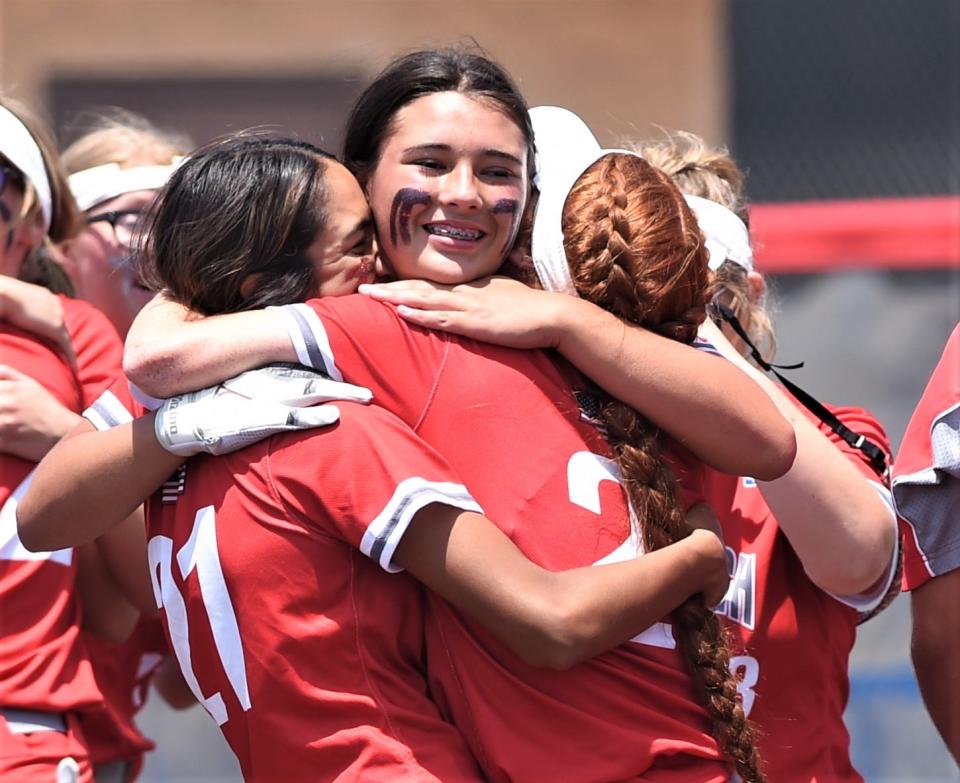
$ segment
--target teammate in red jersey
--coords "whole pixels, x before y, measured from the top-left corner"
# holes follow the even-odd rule
[[[91,304],[9,276],[24,273],[48,283],[63,283],[51,273],[52,239],[69,246],[80,226],[64,175],[54,150],[46,142],[38,126],[28,127],[19,116],[4,108],[7,131],[2,145],[24,169],[12,164],[5,171],[4,210],[17,218],[4,249],[3,275],[0,279],[0,317],[44,338],[61,350],[71,363],[81,395],[81,410],[94,402],[120,371],[122,345],[113,324]],[[139,685],[137,671],[144,651],[137,647],[146,638],[140,631],[121,643],[85,631],[83,641],[99,683],[109,697],[106,707],[79,713],[96,775],[103,777],[102,764],[116,761],[136,767],[143,749],[153,747],[133,725],[134,691]],[[59,401],[28,374],[6,365],[0,367],[4,420],[2,450],[33,460],[42,457],[62,435],[83,419]],[[112,557],[117,544],[108,541],[83,544],[81,557],[91,558]],[[133,606],[121,614],[133,622]],[[36,256],[42,253],[45,266],[37,267]],[[105,284],[119,286],[119,276]],[[127,558],[127,552],[120,551],[118,557]]]
[[[394,514],[379,514],[371,526],[367,519],[361,529],[366,531],[362,538],[343,533],[359,526],[350,522],[352,506],[362,507],[362,499],[358,496],[352,504],[339,503],[334,507],[339,513],[330,524],[340,524],[341,536],[355,546],[359,543],[360,550],[384,566],[390,566],[392,547],[397,546],[396,559],[430,586],[441,590],[449,577],[442,574],[446,567],[461,569],[456,571],[460,580],[467,578],[467,584],[459,583],[459,591],[443,592],[472,614],[478,616],[496,637],[506,642],[514,653],[529,659],[532,664],[538,662],[556,666],[567,666],[585,656],[606,648],[617,641],[631,636],[657,619],[688,594],[688,589],[682,586],[688,580],[674,568],[667,570],[674,575],[668,581],[674,585],[658,596],[652,585],[657,581],[649,578],[642,585],[638,584],[638,592],[622,593],[623,576],[653,569],[657,564],[670,563],[663,558],[688,551],[688,544],[695,544],[696,536],[679,543],[674,547],[669,547],[641,558],[596,569],[588,568],[567,575],[561,580],[521,559],[515,548],[507,545],[508,541],[491,526],[476,528],[482,531],[480,542],[486,544],[482,550],[474,543],[465,549],[462,543],[463,525],[477,526],[480,521],[469,516],[464,521],[459,514],[452,520],[448,519],[446,524],[451,524],[449,533],[433,535],[429,534],[411,538],[410,533],[404,534],[404,528],[408,518],[402,515],[411,515],[418,509],[403,501],[406,494],[399,494],[395,506],[404,513],[398,517]],[[288,161],[288,165],[279,167],[289,178],[285,187],[291,187],[290,182],[298,183],[297,188],[315,188],[316,166],[315,155],[307,154],[309,150],[305,145],[293,145],[285,143],[255,140],[245,142],[241,141],[216,145],[187,161],[174,177],[157,213],[157,223],[154,227],[153,237],[170,237],[167,241],[174,242],[173,247],[160,243],[152,257],[158,258],[158,266],[179,248],[179,256],[186,260],[193,260],[189,257],[197,253],[196,237],[191,238],[187,233],[176,238],[156,229],[166,221],[174,219],[179,214],[178,210],[189,209],[191,203],[182,201],[178,186],[181,180],[192,182],[191,178],[202,177],[207,170],[212,181],[222,187],[229,183],[238,191],[259,191],[263,184],[263,177],[255,177],[243,167],[233,172],[237,176],[231,177],[221,176],[226,173],[218,170],[235,155],[238,162],[246,158],[249,166],[257,167],[260,163],[260,152],[264,157],[262,168],[276,172],[276,167],[267,164],[271,160]],[[325,268],[320,268],[319,285],[321,292],[329,294],[345,285],[356,287],[358,274],[366,266],[355,255],[353,263],[345,263],[344,250],[363,245],[364,233],[363,224],[367,211],[355,182],[352,186],[355,195],[349,195],[349,179],[343,169],[335,169],[335,163],[327,163],[328,169],[326,190],[335,195],[330,200],[329,230],[336,237],[336,241],[327,235],[315,242],[310,238],[311,251],[308,257],[315,262],[326,261]],[[586,554],[589,558],[589,552],[580,551],[574,552],[584,538],[589,546],[596,547],[596,513],[590,500],[591,482],[596,483],[598,478],[596,472],[590,473],[591,465],[604,469],[608,478],[612,478],[610,467],[590,452],[589,448],[584,449],[583,433],[587,433],[594,443],[600,440],[590,425],[582,421],[573,397],[567,394],[564,399],[564,411],[549,406],[545,421],[562,422],[562,426],[552,438],[552,442],[566,444],[566,449],[571,452],[575,450],[580,453],[571,456],[579,457],[573,466],[573,476],[585,490],[585,497],[581,500],[588,505],[580,514],[590,523],[590,528],[573,533],[564,539],[562,556],[577,563],[576,557],[584,565],[591,566],[593,559],[582,560]],[[219,290],[207,288],[199,288],[195,285],[197,278],[196,271],[187,266],[172,265],[168,272],[174,279],[169,280],[171,290],[184,297],[185,301],[196,306],[194,299],[211,297],[220,301],[229,301],[229,297],[250,289],[249,282],[256,281],[256,294],[262,299],[268,291],[282,290],[284,273],[292,274],[296,271],[278,264],[272,265],[268,263],[280,248],[288,246],[283,236],[273,238],[273,255],[262,247],[242,248],[249,263],[258,265],[253,269],[262,268],[266,270],[251,280],[243,276],[232,280],[220,274],[213,274],[212,279],[224,281]],[[672,742],[658,737],[654,743],[661,746],[654,751],[667,756],[674,751],[686,752],[689,756],[686,763],[688,772],[694,769],[706,772],[708,777],[722,778],[724,765],[717,760],[717,751],[709,737],[704,734],[704,726],[690,725],[674,717],[670,721],[670,732],[675,731],[685,739]],[[356,748],[345,757],[336,744],[320,744],[303,747],[297,744],[300,740],[293,738],[288,739],[267,734],[267,727],[260,724],[262,730],[257,734],[265,742],[270,741],[275,745],[289,741],[294,742],[295,748],[291,748],[291,763],[302,769],[306,759],[313,759],[313,769],[324,769],[332,771],[338,769],[337,764],[344,764],[344,757],[350,765],[360,764],[362,769],[369,769],[365,766],[374,763],[363,751]],[[185,635],[178,630],[182,625],[182,613],[186,612],[191,637],[194,618],[202,627],[205,608],[194,603],[181,610],[175,593],[161,587],[161,596],[164,603],[165,616],[170,634],[178,650],[178,656],[185,674],[191,679],[192,655],[188,659],[183,641]],[[256,677],[258,698],[269,700],[272,692],[280,693],[291,688],[297,690],[297,683],[276,682],[275,678],[284,678],[284,670],[278,671],[275,666],[263,667],[260,656],[251,658],[245,657],[246,665],[239,667],[231,665],[226,668],[232,673],[233,683],[230,688],[239,695],[245,690],[236,684],[240,682],[238,671],[242,670],[249,685]],[[653,669],[663,674],[669,690],[678,691],[672,700],[678,712],[684,712],[683,718],[688,718],[689,722],[705,724],[705,717],[695,704],[688,703],[687,692],[689,685],[686,677],[673,661],[676,655],[668,650],[661,655],[667,663],[653,663]],[[231,740],[239,756],[254,767],[245,765],[246,774],[256,777],[259,767],[249,749],[237,737],[250,733],[242,727],[253,721],[269,719],[274,721],[283,720],[278,707],[254,715],[254,708],[237,712],[231,716],[228,708],[228,719],[224,723],[224,731]],[[396,730],[388,726],[380,731],[380,711],[362,711],[356,704],[356,709],[348,710],[347,706],[354,703],[347,691],[343,708],[339,714],[341,725],[351,726],[355,722],[369,727],[364,732],[367,744],[361,747],[378,747],[391,744],[391,735],[387,733]],[[212,713],[220,719],[224,717],[219,700],[210,696],[209,678],[216,675],[217,665],[213,656],[217,649],[223,650],[223,645],[213,646],[208,643],[204,647],[203,664],[198,663],[197,678],[191,684],[195,685],[198,695]],[[617,489],[615,483],[611,481],[610,502],[619,507],[620,513],[609,522],[611,530],[603,536],[598,545],[603,554],[607,555],[629,537],[629,526],[623,496]],[[238,594],[242,595],[244,589],[242,580],[231,590],[226,590],[232,597],[231,604],[235,610],[238,626],[245,625],[251,629],[249,633],[253,646],[259,647],[258,639],[264,638],[255,630],[257,622],[262,623],[262,613],[260,604],[238,603]],[[200,540],[192,538],[189,534],[196,522],[195,515],[191,512],[185,515],[181,512],[174,524],[183,540],[191,542],[186,549],[178,548],[177,562],[181,575],[188,574],[193,570],[190,565],[193,561],[187,550],[194,551],[194,543]],[[130,413],[131,401],[119,398],[125,393],[122,387],[115,389],[106,399],[103,406],[95,406],[94,412],[100,421],[122,420],[124,408]],[[562,638],[555,642],[551,639],[541,640],[539,636],[550,635],[543,629],[554,622],[551,617],[562,618],[574,608],[579,607],[590,594],[588,586],[606,583],[606,587],[595,594],[606,602],[599,606],[597,600],[590,599],[586,605],[595,609],[601,609],[602,613],[591,611],[584,615],[581,610],[573,611],[571,616],[556,625],[562,632]],[[271,211],[277,213],[279,225],[297,226],[303,224],[302,219],[280,220],[279,215],[287,213],[294,206],[304,203],[304,199],[289,199],[280,185],[266,189],[279,200]],[[243,507],[244,513],[260,513],[250,509],[250,504],[263,506],[263,514],[269,516],[270,507],[276,508],[276,502],[271,504],[269,495],[264,495],[264,489],[241,490],[241,496],[251,495],[248,504]],[[543,473],[554,484],[558,478],[563,481],[562,489],[566,492],[568,468],[566,464],[555,465],[553,460],[540,460],[543,464]],[[125,478],[112,493],[114,504],[119,503],[118,494],[124,494],[129,487],[129,482],[137,482],[148,469],[152,471],[153,467],[146,466],[142,461],[134,465],[133,473]],[[546,599],[547,595],[563,598],[562,591],[558,596],[555,588],[570,584],[572,578],[583,585],[573,594],[573,605],[568,600],[560,601]],[[220,236],[220,242],[212,245],[214,258],[218,257],[217,253],[223,253],[232,259],[233,253],[226,253],[226,248],[232,248],[237,241],[236,235]],[[217,225],[217,221],[187,221],[179,220],[177,225],[191,225],[204,236],[210,236],[210,231]],[[306,157],[314,167],[312,178],[305,172],[294,170],[288,158],[298,159],[296,152],[300,152],[299,159]],[[225,578],[233,582],[236,574],[243,573],[242,569],[246,561],[239,562],[230,560],[230,567],[223,563]],[[354,480],[344,482],[342,488],[332,482],[330,492],[334,493],[336,489],[349,494],[359,492],[363,486]],[[628,764],[636,768],[648,765],[651,752],[643,747]],[[338,596],[335,590],[331,596],[331,592],[323,592],[319,595],[310,594],[297,600],[301,603],[308,600],[329,603]],[[393,319],[394,324],[398,323],[387,309],[366,300],[353,300],[364,312],[371,307]],[[537,392],[528,379],[522,381],[523,386],[532,389],[536,399],[532,409],[544,408],[543,402],[548,399],[544,392]],[[668,629],[657,627],[654,633],[654,642],[669,648],[670,644]],[[207,197],[215,211],[231,208],[234,199]],[[550,377],[545,380],[556,384],[557,371],[542,358],[540,373],[549,373]],[[646,705],[633,720],[640,720],[649,716],[654,709],[653,699],[648,699]],[[163,535],[155,536],[151,535],[151,546],[155,549],[167,547]],[[414,742],[419,734],[408,726],[404,735],[409,742]],[[312,649],[309,635],[299,637],[298,643],[306,649]],[[192,188],[185,184],[183,190],[187,193],[199,192],[208,193],[208,188]],[[374,458],[374,466],[388,458],[382,454],[377,458],[375,453],[365,455],[367,459]],[[230,472],[235,482],[240,481],[241,472],[235,465]],[[312,698],[315,702],[323,697],[322,693],[312,692],[300,696]],[[570,710],[574,718],[581,721],[589,720],[588,716],[578,715],[578,709]],[[184,483],[185,492],[189,492],[191,484],[190,467]],[[156,518],[152,509],[150,514],[152,535],[154,519],[163,519],[161,508]],[[199,574],[202,569],[207,573],[211,565],[201,566],[197,560],[198,575],[201,581],[205,578]],[[295,463],[301,471],[310,463],[298,458]],[[556,503],[549,498],[543,497],[540,504],[549,511],[548,503]],[[30,514],[26,513],[20,517],[23,525],[30,525]],[[614,698],[610,708],[622,706],[623,698]],[[391,427],[399,434],[406,431],[396,421]],[[616,676],[617,667],[607,664],[605,668],[610,674]],[[421,332],[421,337],[435,342],[435,336]],[[199,669],[203,665],[206,683],[201,683]],[[515,368],[505,367],[507,373],[517,377]],[[275,723],[268,726],[273,731],[280,731],[280,725]],[[612,727],[617,722],[607,715],[606,722]],[[411,394],[418,394],[423,390],[419,387],[412,387]],[[498,554],[494,556],[489,555],[491,546],[495,546]],[[224,612],[214,612],[214,619],[223,618]],[[254,692],[248,692],[250,704],[254,704]],[[524,666],[523,658],[516,657],[517,666]],[[241,201],[245,203],[259,203],[263,198],[261,194],[256,201]],[[162,550],[155,561],[161,565],[163,556]],[[585,617],[583,628],[577,628],[581,617]],[[178,494],[175,488],[171,493],[171,499],[175,500]],[[586,680],[598,680],[597,674],[593,673]],[[395,702],[387,701],[381,706],[385,709]],[[416,755],[425,757],[429,753],[425,749]],[[631,650],[626,655],[627,660],[635,657]],[[420,526],[430,524],[428,515],[427,522],[417,521]],[[322,449],[324,437],[316,439]],[[358,470],[354,467],[350,476],[356,477]],[[338,635],[337,639],[341,645],[345,635]],[[451,746],[446,753],[456,753],[456,749]],[[475,405],[476,412],[471,415],[481,415],[480,409]],[[268,627],[261,632],[268,635],[272,632]],[[551,652],[551,648],[560,648],[559,654]],[[401,483],[398,487],[403,487],[405,493],[411,491]],[[226,548],[234,545],[228,541],[222,545]],[[315,218],[309,225],[320,225]],[[62,446],[69,448],[73,441],[69,441]],[[257,559],[257,565],[262,568],[264,563]],[[380,600],[393,601],[388,595]],[[587,472],[586,478],[580,478],[580,473]],[[356,566],[370,569],[370,564]],[[424,688],[421,672],[420,689]],[[652,600],[639,600],[646,595]],[[264,524],[263,519],[258,517],[260,526]],[[320,495],[324,493],[323,485],[320,486]],[[274,277],[277,273],[280,277],[280,283]],[[581,703],[579,713],[585,712]],[[385,420],[382,426],[387,427],[389,422]],[[265,543],[276,541],[275,536]],[[449,542],[445,543],[446,535],[450,536]],[[618,586],[613,590],[614,578]],[[80,443],[81,438],[77,437],[73,440]],[[309,633],[310,628],[303,628],[304,632]],[[405,436],[413,439],[412,432]],[[607,542],[616,542],[611,546],[607,546]],[[662,694],[663,686],[656,691]],[[680,570],[685,573],[688,568],[684,567]],[[547,617],[546,627],[542,618]],[[295,480],[291,476],[287,484]],[[396,543],[402,534],[404,539]],[[270,583],[276,586],[276,578]],[[619,763],[611,758],[611,764]],[[246,645],[242,643],[241,648],[246,650]],[[448,549],[444,554],[438,550]],[[317,710],[319,716],[325,711]],[[212,666],[215,673],[209,674]],[[287,156],[280,156],[285,150]],[[410,485],[416,488],[416,481]],[[296,747],[300,752],[294,755]],[[322,553],[318,552],[315,556],[320,557]],[[394,724],[400,717],[395,716]],[[230,659],[235,663],[235,655]],[[414,744],[414,752],[419,750]],[[431,774],[426,769],[423,774]],[[503,570],[510,579],[505,578]],[[678,565],[682,565],[682,556]],[[160,583],[165,579],[161,575]],[[317,736],[316,732],[312,732],[312,736]],[[249,452],[242,452],[249,457]],[[270,231],[275,230],[271,224]],[[541,488],[540,495],[545,494]],[[361,565],[367,561],[360,560]],[[448,565],[441,569],[443,563]],[[621,575],[615,579],[614,574]],[[697,762],[699,756],[703,761]],[[581,434],[577,436],[578,429]],[[432,513],[437,513],[435,508]]]
[[[172,172],[176,160],[188,150],[187,141],[159,130],[135,114],[119,111],[94,118],[90,128],[62,151],[61,160],[77,205],[84,213],[85,227],[78,235],[62,243],[63,264],[75,286],[77,298],[93,304],[105,315],[122,338],[136,314],[152,295],[135,274],[133,259],[136,243],[142,239],[145,216],[157,193]],[[155,673],[177,671],[173,659],[164,662],[166,647],[158,616],[144,616],[129,639],[119,645],[90,638],[92,664],[107,701],[106,712],[84,717],[84,730],[98,777],[127,781],[135,779],[145,753],[155,745],[142,735],[134,720],[143,705]],[[174,705],[189,706],[194,702],[185,684],[168,675]],[[115,367],[108,378],[111,383],[117,376]]]
[[[733,661],[745,707],[761,728],[760,744],[771,780],[860,780],[849,761],[849,739],[841,718],[848,694],[847,662],[859,613],[874,610],[892,588],[897,557],[893,522],[883,469],[800,409],[797,403],[756,373],[756,377],[797,428],[798,460],[784,477],[772,482],[710,474],[705,487],[723,525],[732,583],[725,601],[718,607],[737,640]],[[730,209],[740,210],[742,176],[725,153],[711,151],[691,136],[642,147],[643,156],[673,175],[683,190],[716,203],[693,202],[721,286],[723,303],[737,311],[755,341],[769,319],[757,300],[763,281],[754,270],[746,226]],[[583,307],[566,297],[531,292],[507,280],[494,280],[488,285],[434,290],[424,284],[391,284],[375,292],[377,296],[407,307],[403,315],[416,323],[515,344],[530,339],[544,345],[556,339],[557,326],[573,322],[567,311],[580,312]],[[885,433],[872,415],[857,408],[832,408],[842,422],[889,454]],[[741,361],[720,333],[710,330],[710,339],[734,361]]]
[[[0,778],[22,781],[92,780],[90,764],[78,721],[78,711],[97,707],[102,702],[80,634],[81,611],[76,588],[79,557],[74,549],[32,554],[24,548],[17,535],[16,508],[33,475],[34,463],[6,454],[0,455],[0,615],[4,619],[0,625]],[[60,357],[23,333],[0,323],[0,350],[5,364],[38,381],[62,405],[79,411],[80,397],[71,369]]]
[[[954,758],[960,763],[960,616],[957,600],[960,575],[960,434],[960,329],[959,324],[954,329],[908,425],[894,466],[893,491],[901,521],[904,551],[904,589],[911,591],[913,625],[912,656],[922,694],[930,714]]]

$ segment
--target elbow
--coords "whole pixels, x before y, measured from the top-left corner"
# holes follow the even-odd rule
[[[595,622],[588,617],[571,601],[566,602],[561,599],[542,609],[540,615],[541,620],[527,639],[514,645],[514,651],[528,666],[554,671],[565,671],[588,659],[596,652],[592,647],[591,643],[598,633]]]
[[[758,457],[756,464],[752,471],[743,471],[759,481],[773,481],[785,475],[792,467],[797,454],[797,442],[795,433],[793,428],[786,419],[782,419],[783,424],[773,431],[764,433],[764,441],[756,453]]]
[[[840,596],[853,596],[874,594],[883,587],[882,582],[886,582],[894,565],[892,561],[897,552],[897,530],[888,508],[882,507],[865,527],[870,536],[862,538],[846,557],[823,559],[818,564],[811,563],[807,571],[812,581],[824,591]],[[818,565],[827,566],[828,570],[819,573],[812,571]]]
[[[176,392],[164,384],[164,379],[172,376],[169,370],[173,364],[173,357],[169,356],[161,349],[153,349],[149,346],[134,343],[127,345],[124,351],[122,370],[130,382],[147,394],[160,399],[164,399]]]
[[[29,492],[26,497],[21,501],[16,510],[17,535],[24,548],[30,552],[39,552],[54,551],[60,548],[59,543],[50,533],[51,526],[47,524],[43,514],[34,511]]]

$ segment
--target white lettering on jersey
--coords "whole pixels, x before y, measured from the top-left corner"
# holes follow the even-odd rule
[[[197,512],[189,539],[175,556],[183,580],[196,569],[202,602],[213,635],[221,665],[243,710],[251,709],[245,670],[245,664],[236,616],[224,579],[217,546],[214,506],[207,506]],[[192,665],[187,610],[184,600],[174,581],[172,572],[173,540],[165,536],[155,536],[148,542],[148,554],[153,588],[158,607],[164,609],[170,638],[183,676],[197,699],[221,726],[229,718],[220,692],[214,692],[208,699],[203,696]]]
[[[569,458],[567,470],[569,499],[572,503],[599,515],[601,511],[599,486],[604,481],[613,481],[620,485],[620,474],[615,461],[590,452],[576,452]],[[676,642],[670,624],[658,622],[630,640],[635,643],[669,649],[676,649]],[[594,563],[596,565],[619,562],[638,557],[643,554],[642,542],[636,534],[631,534],[617,549]],[[629,512],[633,518],[632,507]]]
[[[0,560],[15,561],[48,561],[69,567],[72,561],[73,548],[69,548],[57,550],[52,552],[32,552],[26,549],[19,538],[16,516],[16,511],[20,500],[26,492],[35,472],[31,471],[9,497],[0,510]]]
[[[723,600],[714,608],[715,612],[725,616],[750,630],[754,630],[756,619],[756,553],[736,553],[731,547],[725,547],[728,573],[732,579]]]
[[[737,680],[737,690],[741,697],[745,715],[749,716],[756,697],[755,688],[759,678],[759,662],[752,656],[742,655],[744,656],[731,656],[729,666],[731,672]]]

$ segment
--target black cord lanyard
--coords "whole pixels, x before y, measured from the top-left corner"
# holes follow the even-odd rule
[[[750,349],[752,358],[762,369],[775,375],[779,380],[801,403],[850,446],[863,452],[868,458],[874,469],[882,476],[886,476],[887,466],[885,453],[881,448],[863,435],[852,430],[845,425],[830,411],[814,397],[786,378],[777,369],[790,370],[803,367],[804,362],[788,365],[769,364],[762,356],[747,334],[732,310],[724,305],[714,301],[708,305],[711,315],[725,320]]]

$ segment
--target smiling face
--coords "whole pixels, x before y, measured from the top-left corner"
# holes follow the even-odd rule
[[[418,278],[450,284],[470,281],[495,272],[512,246],[529,191],[526,141],[521,130],[504,112],[487,103],[456,92],[439,92],[415,99],[397,113],[367,187],[381,252],[399,279]]]
[[[373,282],[375,277],[372,250],[373,228],[368,204],[356,179],[343,165],[329,160],[324,176],[327,192],[327,216],[325,228],[306,252],[314,265],[318,296],[340,296],[355,293],[360,284]]]

